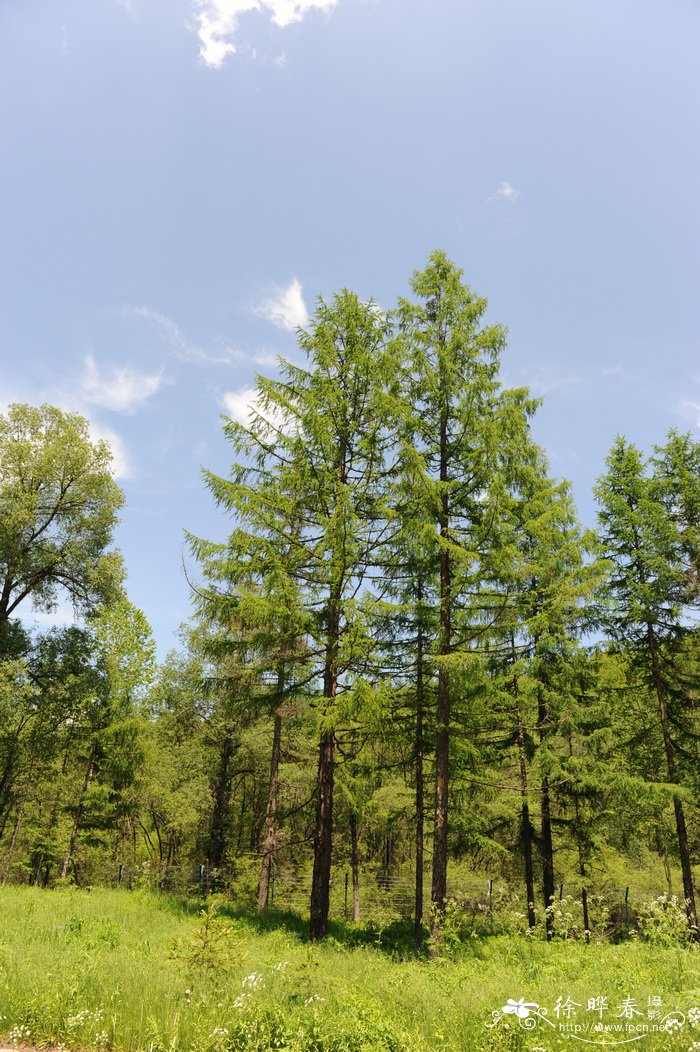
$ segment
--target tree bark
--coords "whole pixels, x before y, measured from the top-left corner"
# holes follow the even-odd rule
[[[335,733],[333,729],[324,729],[320,737],[317,779],[316,822],[314,840],[314,858],[310,910],[310,937],[314,942],[324,938],[328,931],[329,897],[331,868]],[[332,597],[329,606],[326,657],[324,669],[324,720],[334,707],[337,690],[337,658],[340,635],[340,606],[337,598]]]
[[[270,778],[267,806],[265,835],[259,889],[258,903],[259,911],[264,912],[268,909],[270,880],[276,844],[276,826],[277,800],[279,780],[279,766],[281,747],[282,716],[277,712],[274,718],[274,722]],[[284,688],[283,673],[280,669],[277,686],[279,699]]]
[[[685,901],[688,924],[694,939],[698,941],[699,933],[686,821],[681,796],[675,793],[673,799]],[[675,750],[670,731],[665,690],[661,669],[661,662],[658,644],[651,624],[647,624],[647,642],[651,659],[653,676],[659,708],[669,780],[672,784],[678,784],[678,779],[675,758]]]
[[[585,937],[586,942],[590,942],[590,926],[588,908],[588,903],[586,881],[587,877],[586,868],[586,860],[583,841],[582,826],[579,799],[578,795],[574,795],[574,800],[576,824],[576,835],[579,863],[579,872],[582,879],[582,886],[581,895],[583,914],[583,918]]]
[[[417,639],[415,749],[415,795],[416,817],[415,848],[415,896],[414,919],[414,946],[419,951],[423,944],[423,901],[424,894],[423,881],[424,859],[424,700],[423,661],[424,642],[422,625],[419,620]],[[419,605],[422,600],[422,590],[419,584],[417,598]]]
[[[314,942],[324,938],[328,930],[329,898],[332,840],[332,819],[334,776],[334,735],[331,730],[323,734],[320,741],[317,783],[316,827],[314,841],[314,862],[312,880],[310,920],[310,937]]]
[[[433,846],[431,935],[433,939],[432,955],[438,952],[447,894],[448,812],[449,787],[450,699],[449,675],[445,662],[451,651],[452,612],[451,608],[452,570],[450,554],[447,548],[449,533],[449,499],[447,489],[447,411],[446,406],[442,414],[440,426],[440,481],[443,485],[439,518],[439,528],[441,545],[439,565],[440,581],[440,635],[439,654],[441,659],[438,670],[438,702],[436,748],[436,786]]]
[[[528,793],[527,768],[524,731],[517,676],[513,676],[513,684],[517,725],[517,732],[521,795],[521,842],[524,864],[526,889],[528,924],[533,929],[536,923],[533,859],[532,852],[532,831],[529,808]]]
[[[543,896],[545,907],[545,926],[547,939],[551,940],[553,933],[553,908],[555,890],[550,792],[547,775],[543,775],[542,779],[541,802],[541,843],[543,874]],[[541,744],[545,740],[548,728],[548,716],[547,707],[542,688],[538,686],[538,729]]]
[[[360,860],[359,855],[358,830],[357,815],[353,812],[350,818],[351,848],[351,859],[353,902],[353,920],[357,923],[360,919],[359,869]]]

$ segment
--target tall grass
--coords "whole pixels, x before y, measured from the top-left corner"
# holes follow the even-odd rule
[[[238,1049],[337,1052],[448,1050],[452,1052],[577,1047],[550,1026],[532,1033],[520,1028],[516,1014],[504,1014],[491,1030],[492,1012],[519,998],[547,1007],[550,1018],[558,997],[578,1002],[577,1017],[589,1022],[588,999],[602,996],[608,999],[610,1021],[625,997],[632,997],[646,1020],[648,999],[661,998],[663,1013],[677,1007],[685,1012],[686,1024],[676,1033],[651,1035],[638,1043],[641,1049],[687,1049],[700,1039],[700,1011],[694,1029],[687,1012],[700,1004],[700,953],[692,946],[633,941],[617,945],[562,941],[548,944],[522,936],[471,938],[454,944],[447,959],[428,961],[402,949],[401,931],[370,932],[339,924],[321,947],[307,943],[304,924],[294,915],[273,914],[264,919],[235,913],[224,903],[201,914],[202,905],[142,891],[6,888],[1,888],[0,973],[0,1034],[19,1043],[62,1045],[67,1048],[215,1052]]]

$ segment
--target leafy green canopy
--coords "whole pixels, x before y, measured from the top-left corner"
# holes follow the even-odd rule
[[[14,403],[0,419],[0,632],[25,599],[31,599],[35,609],[53,609],[62,591],[80,612],[117,595],[124,575],[120,555],[109,548],[123,496],[110,471],[111,453],[106,443],[90,441],[88,422],[81,416],[46,405],[39,408]]]

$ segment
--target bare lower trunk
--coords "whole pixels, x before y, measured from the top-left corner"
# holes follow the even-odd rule
[[[513,685],[516,711],[521,800],[521,846],[523,854],[525,876],[528,922],[528,926],[532,928],[536,925],[533,857],[532,852],[532,831],[529,808],[528,795],[527,763],[524,730],[519,694],[518,677],[514,674]]]
[[[281,739],[282,717],[277,713],[274,720],[273,738],[269,790],[266,815],[266,824],[260,880],[258,902],[259,910],[264,912],[268,909],[270,880],[274,858],[276,842],[276,827],[277,799],[279,779],[279,764],[281,748]]]
[[[314,859],[310,907],[310,937],[314,942],[324,938],[328,930],[330,880],[331,872],[335,737],[333,729],[324,729],[320,737],[316,792],[316,822],[314,838]],[[328,716],[335,706],[338,681],[338,651],[340,639],[340,603],[337,595],[331,594],[329,601],[326,653],[323,680],[324,702],[324,717]]]
[[[575,795],[574,800],[576,824],[576,834],[579,864],[579,870],[582,880],[582,887],[581,894],[585,939],[586,943],[590,941],[590,925],[588,909],[588,902],[586,882],[587,878],[586,865],[586,858],[583,840],[583,834],[580,810],[579,798]]]
[[[547,939],[551,940],[553,932],[553,909],[555,889],[553,857],[553,850],[550,797],[548,779],[544,776],[541,795],[541,828],[542,850],[543,880],[543,895],[546,912],[545,926]]]
[[[317,786],[316,827],[314,841],[314,862],[312,880],[310,920],[310,937],[314,942],[324,938],[328,931],[329,897],[331,866],[333,794],[334,782],[334,735],[332,730],[324,733],[320,741]]]
[[[449,772],[449,696],[445,675],[441,673],[438,688],[438,728],[436,742],[436,789],[431,900],[432,904],[431,931],[433,938],[439,938],[446,903],[447,887],[447,839]]]
[[[67,879],[71,863],[76,840],[84,812],[85,797],[92,780],[94,773],[97,745],[97,741],[93,740],[86,768],[80,796],[76,810],[67,849],[60,872],[60,879]]]
[[[415,795],[416,817],[415,848],[415,896],[414,919],[414,946],[419,951],[423,944],[423,911],[424,827],[424,749],[423,726],[424,715],[423,706],[423,636],[422,629],[419,625],[417,645],[416,700],[415,745]],[[423,599],[419,588],[418,600]]]
[[[686,910],[689,928],[696,942],[699,936],[693,880],[686,822],[681,796],[676,794],[673,799]],[[653,675],[659,708],[669,780],[672,784],[678,784],[678,779],[675,760],[675,750],[670,731],[665,689],[661,669],[661,662],[658,645],[652,626],[647,625],[647,642],[652,664]]]
[[[12,834],[5,861],[5,865],[0,883],[6,884],[11,868],[12,861],[21,824],[25,805],[29,790],[28,784],[25,788],[17,813]]]
[[[360,863],[359,853],[358,832],[357,816],[354,812],[350,817],[351,851],[352,885],[353,893],[353,920],[357,923],[360,919],[359,867]]]
[[[541,802],[541,844],[543,875],[543,896],[545,907],[545,926],[547,939],[551,940],[553,933],[553,911],[555,887],[554,876],[551,806],[548,776],[543,775],[542,779]],[[538,728],[540,743],[544,741],[548,731],[549,716],[542,686],[538,687]]]

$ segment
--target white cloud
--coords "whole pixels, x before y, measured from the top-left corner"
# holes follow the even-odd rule
[[[274,431],[284,431],[288,433],[293,433],[293,423],[279,410],[263,411],[258,403],[257,390],[250,386],[246,386],[236,391],[226,392],[221,399],[223,405],[228,415],[234,420],[246,427],[250,426],[254,418],[261,418],[268,423]]]
[[[256,313],[267,320],[289,331],[293,331],[308,324],[309,316],[302,294],[302,287],[299,281],[295,278],[286,289],[280,289],[274,296],[267,299],[254,309]]]
[[[257,389],[247,386],[237,391],[226,392],[223,396],[222,403],[227,413],[233,420],[246,426],[250,424],[255,405]]]
[[[112,411],[131,414],[140,409],[161,386],[163,376],[162,371],[150,374],[141,373],[126,366],[113,367],[107,372],[102,372],[91,354],[85,359],[85,368],[80,383],[80,394],[86,402]]]
[[[129,479],[132,475],[125,444],[120,436],[112,429],[96,421],[92,418],[89,418],[90,437],[93,442],[105,441],[112,451],[112,475],[117,480]]]
[[[513,203],[520,197],[520,191],[514,188],[510,182],[506,181],[502,181],[495,196],[498,199],[504,200]]]
[[[86,418],[88,422],[91,442],[103,440],[108,444],[112,452],[112,473],[116,481],[132,477],[132,471],[124,441],[113,429],[95,420],[87,408],[78,390],[73,389],[70,393],[57,384],[50,389],[31,389],[20,392],[14,391],[0,391],[0,412],[5,413],[11,403],[24,403],[32,405],[51,404],[68,413],[77,413]]]
[[[310,9],[330,10],[339,0],[194,0],[200,47],[200,56],[205,64],[211,68],[220,68],[228,56],[236,52],[235,38],[240,15],[249,12],[269,11],[272,22],[281,28],[302,20]]]

